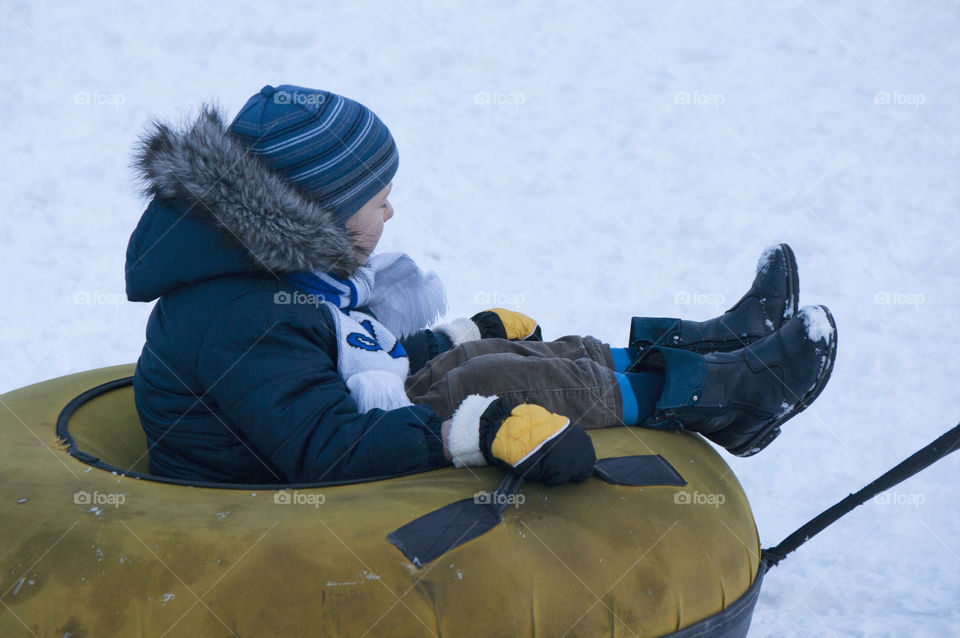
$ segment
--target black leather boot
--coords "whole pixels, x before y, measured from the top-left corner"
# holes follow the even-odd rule
[[[721,316],[702,322],[668,318],[632,317],[628,345],[634,356],[641,357],[644,350],[652,346],[662,346],[687,350],[700,353],[733,351],[750,344],[776,331],[798,311],[799,283],[796,261],[792,249],[785,243],[766,249],[760,259],[752,286],[738,302]]]
[[[750,456],[760,451],[776,438],[783,423],[808,407],[826,385],[832,370],[837,348],[837,330],[832,316],[825,306],[811,306],[804,308],[777,331],[744,348],[727,353],[710,353],[703,355],[694,352],[657,346],[651,347],[641,367],[665,370],[665,386],[653,414],[644,425],[655,428],[681,427],[701,434],[738,456]]]

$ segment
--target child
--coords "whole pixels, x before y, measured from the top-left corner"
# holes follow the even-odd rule
[[[389,129],[365,106],[333,93],[288,85],[264,88],[248,100],[228,128],[215,108],[206,107],[196,121],[181,131],[156,122],[137,152],[137,167],[152,198],[129,242],[126,269],[127,294],[131,301],[155,301],[134,380],[135,403],[148,440],[151,473],[198,481],[283,484],[372,479],[442,467],[499,464],[530,479],[552,484],[588,478],[596,455],[583,428],[628,425],[691,429],[740,455],[752,454],[768,444],[786,421],[814,400],[830,377],[837,333],[829,312],[821,306],[797,311],[797,266],[787,245],[767,249],[752,288],[731,311],[707,323],[634,317],[628,348],[612,348],[587,335],[542,342],[536,321],[500,307],[428,328],[446,309],[444,290],[435,273],[424,274],[405,253],[373,254],[385,224],[394,214],[388,198],[399,158]]]

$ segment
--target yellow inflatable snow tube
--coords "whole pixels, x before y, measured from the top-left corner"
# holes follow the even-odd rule
[[[759,539],[749,504],[738,481],[721,457],[697,435],[632,428],[590,430],[599,458],[658,453],[687,481],[685,486],[626,487],[592,478],[584,483],[550,488],[526,482],[498,526],[418,569],[386,538],[391,531],[443,505],[495,488],[504,476],[500,469],[447,469],[379,481],[298,489],[228,489],[163,483],[132,474],[147,472],[146,446],[128,382],[81,401],[72,401],[93,387],[133,375],[134,365],[123,365],[57,378],[0,395],[0,538],[4,539],[0,567],[0,636],[83,637],[120,636],[457,636],[594,636],[739,635],[747,629],[761,578]],[[73,404],[63,420],[75,445],[70,455],[55,429],[66,405]]]

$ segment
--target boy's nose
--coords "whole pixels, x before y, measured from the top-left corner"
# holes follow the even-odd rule
[[[393,206],[388,204],[387,210],[385,211],[384,218],[384,222],[385,222],[392,218],[394,214]]]

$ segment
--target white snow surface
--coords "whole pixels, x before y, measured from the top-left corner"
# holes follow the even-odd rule
[[[68,373],[137,360],[151,304],[125,302],[123,268],[127,241],[145,205],[132,183],[131,146],[151,115],[177,120],[195,112],[200,100],[216,100],[232,115],[263,84],[290,83],[336,91],[371,106],[392,129],[402,155],[382,250],[404,250],[445,280],[453,318],[498,305],[518,309],[540,321],[545,339],[585,333],[624,347],[631,314],[709,319],[744,294],[764,246],[787,241],[799,258],[801,304],[826,304],[836,317],[840,338],[833,379],[814,405],[784,426],[782,435],[758,456],[742,460],[723,453],[750,497],[763,546],[773,545],[819,511],[864,485],[956,423],[960,410],[957,388],[960,236],[958,201],[960,15],[952,2],[843,2],[639,3],[611,0],[555,3],[334,2],[284,3],[214,2],[46,3],[6,0],[0,7],[4,135],[0,158],[4,219],[0,234],[5,274],[0,280],[0,392]],[[956,454],[860,508],[804,546],[766,577],[751,636],[960,636],[960,454]]]

